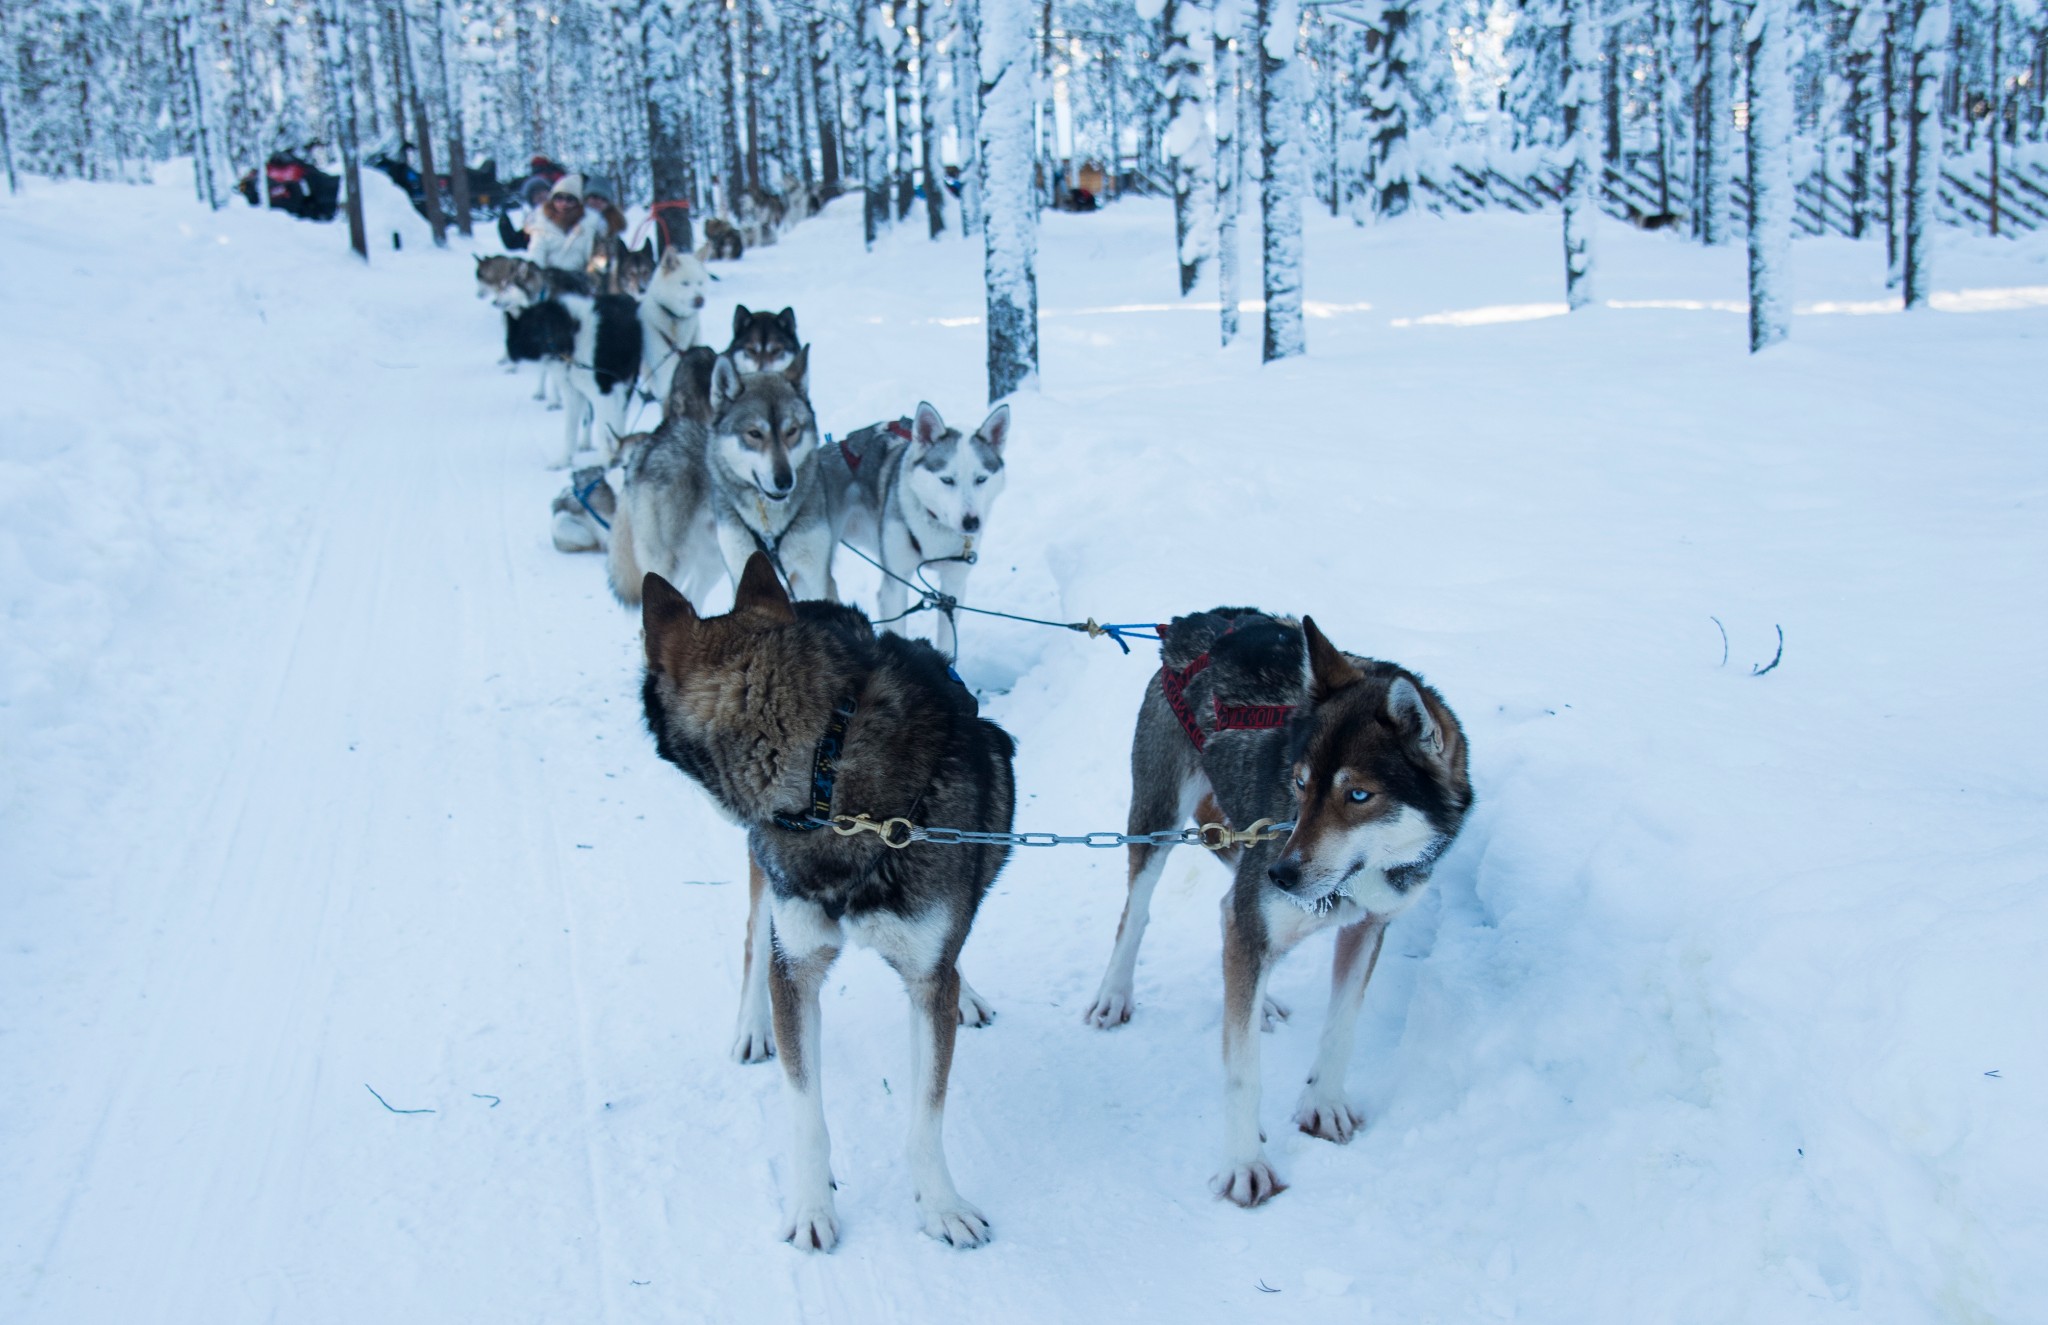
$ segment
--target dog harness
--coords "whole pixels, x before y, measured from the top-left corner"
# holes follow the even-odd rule
[[[866,457],[851,448],[846,438],[840,438],[837,444],[841,454],[850,471],[857,472]],[[904,441],[910,440],[912,436],[911,421],[905,417],[880,426],[892,435]]]
[[[1163,694],[1174,715],[1198,752],[1205,750],[1206,737],[1199,724],[1194,708],[1186,699],[1185,690],[1190,681],[1208,667],[1211,661],[1210,653],[1206,650],[1183,668],[1175,669],[1162,664],[1160,676]],[[1225,705],[1217,695],[1211,695],[1215,730],[1273,730],[1287,725],[1295,705]],[[1234,631],[1234,626],[1224,632],[1226,636]]]
[[[816,747],[811,780],[811,803],[804,813],[777,812],[770,817],[776,826],[793,832],[808,832],[826,826],[829,821],[838,763],[849,724],[857,709],[858,692],[850,692],[836,706]]]
[[[589,515],[602,527],[608,531],[611,527],[610,522],[591,505],[588,498],[606,480],[601,472],[599,476],[583,489],[574,491],[575,497]]]

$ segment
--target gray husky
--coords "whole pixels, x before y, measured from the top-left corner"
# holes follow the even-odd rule
[[[1435,863],[1457,834],[1472,800],[1463,730],[1441,698],[1417,676],[1393,664],[1339,652],[1306,617],[1299,623],[1249,609],[1221,608],[1172,621],[1162,640],[1162,669],[1148,684],[1133,736],[1131,834],[1178,828],[1192,815],[1244,829],[1260,820],[1296,823],[1290,835],[1229,852],[1236,879],[1223,904],[1225,1150],[1212,1190],[1243,1207],[1257,1206],[1284,1188],[1262,1149],[1258,1036],[1253,1031],[1271,969],[1280,957],[1315,931],[1337,926],[1330,1006],[1315,1063],[1293,1118],[1303,1133],[1347,1143],[1365,1121],[1344,1093],[1356,1018],[1389,921],[1424,893]],[[1128,898],[1107,972],[1085,1019],[1105,1030],[1129,1021],[1138,949],[1169,846],[1132,846]]]
[[[730,359],[718,358],[711,371],[708,395],[701,409],[673,407],[691,376],[677,372],[682,384],[660,428],[634,449],[625,469],[624,494],[610,544],[609,577],[615,594],[628,605],[638,602],[643,574],[652,570],[680,586],[688,597],[701,602],[723,568],[736,586],[747,560],[758,550],[766,555],[797,598],[832,598],[832,531],[827,493],[817,468],[818,435],[807,393],[807,346],[782,373],[741,373]]]
[[[769,896],[775,942],[766,962],[792,1132],[784,1238],[803,1250],[830,1251],[839,1234],[820,1076],[820,990],[840,949],[851,941],[875,949],[904,979],[912,1013],[909,1173],[923,1231],[956,1247],[977,1247],[991,1237],[987,1219],[956,1192],[943,1149],[943,1113],[957,1029],[958,957],[980,903],[1007,857],[1008,847],[905,842],[893,847],[872,833],[838,834],[830,822],[857,815],[992,832],[1008,831],[1014,806],[1013,743],[1002,729],[978,716],[974,700],[930,645],[875,634],[859,611],[832,602],[791,603],[764,553],[754,553],[741,573],[733,612],[706,620],[661,576],[648,574],[643,589],[645,716],[660,755],[700,784],[724,812],[747,828],[750,853]]]
[[[887,622],[906,607],[908,590],[903,582],[929,563],[941,593],[963,599],[966,582],[981,546],[986,518],[1005,484],[1005,455],[1010,422],[1009,406],[998,406],[971,437],[947,426],[933,406],[920,401],[913,419],[857,430],[821,459],[834,500],[834,525],[840,536],[875,553],[885,568],[877,616]],[[942,614],[938,627],[938,647],[950,656],[958,651],[952,616]]]

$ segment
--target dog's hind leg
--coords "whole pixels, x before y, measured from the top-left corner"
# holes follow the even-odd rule
[[[957,1010],[962,996],[957,967],[952,961],[942,961],[938,968],[921,978],[905,974],[911,1009],[913,1119],[908,1147],[908,1161],[923,1232],[962,1250],[980,1246],[992,1239],[992,1228],[984,1215],[960,1196],[952,1181],[943,1146],[944,1105],[958,1026]]]
[[[969,1028],[980,1028],[991,1024],[995,1018],[995,1012],[992,1006],[970,986],[963,976],[959,982],[958,1015],[959,1024]]]
[[[769,990],[769,967],[772,960],[772,928],[765,877],[757,860],[749,853],[749,903],[740,1005],[732,1053],[733,1058],[744,1065],[768,1061],[775,1053],[774,1032]]]
[[[788,1210],[782,1238],[801,1250],[830,1251],[836,1246],[838,1232],[830,1160],[830,1143],[824,1114],[820,1076],[821,1017],[819,995],[824,978],[837,954],[839,929],[814,902],[778,899],[772,909],[777,940],[772,950],[769,983],[791,1131]]]
[[[632,503],[622,494],[614,515],[607,553],[607,577],[614,596],[625,606],[639,605],[644,574],[637,560],[630,514]]]
[[[1347,1143],[1364,1124],[1364,1117],[1346,1099],[1345,1086],[1362,999],[1382,947],[1386,920],[1377,916],[1339,930],[1336,937],[1329,1010],[1321,1037],[1317,1058],[1297,1107],[1294,1120],[1302,1132],[1341,1144]]]
[[[1222,1165],[1211,1181],[1211,1189],[1219,1196],[1245,1208],[1256,1207],[1286,1188],[1266,1157],[1258,1116],[1261,1095],[1259,1038],[1252,1025],[1267,977],[1266,935],[1256,916],[1258,870],[1241,868],[1237,882],[1224,902],[1224,971],[1223,1052],[1225,1075],[1225,1147]],[[1239,894],[1246,894],[1251,900],[1240,903]]]
[[[1161,742],[1153,737],[1158,725],[1150,710],[1166,711],[1155,681],[1145,696],[1133,749],[1133,791],[1127,831],[1135,835],[1180,828],[1210,790],[1207,778],[1187,759],[1169,755],[1163,766],[1154,757]],[[1094,1001],[1084,1014],[1084,1021],[1098,1029],[1111,1029],[1128,1022],[1134,1007],[1134,977],[1138,953],[1149,918],[1151,900],[1172,849],[1170,845],[1139,844],[1128,847],[1128,893],[1111,957]],[[1171,739],[1179,735],[1176,728],[1161,734]],[[1169,715],[1164,719],[1170,728],[1174,720]]]

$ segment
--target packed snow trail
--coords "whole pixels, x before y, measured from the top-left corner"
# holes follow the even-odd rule
[[[957,1255],[918,1234],[901,1162],[907,1057],[900,986],[871,955],[848,954],[827,991],[825,1075],[845,1244],[813,1259],[775,1243],[783,1136],[779,1072],[728,1061],[745,909],[741,837],[653,753],[638,720],[636,622],[607,596],[597,558],[557,556],[546,541],[559,422],[496,366],[498,320],[388,196],[371,231],[408,237],[360,268],[332,229],[192,206],[189,189],[34,184],[0,209],[0,246],[20,308],[0,361],[1,741],[0,1314],[25,1321],[669,1320],[1196,1317],[1275,1310],[1289,1320],[2024,1320],[2048,1290],[2042,875],[2044,458],[2036,434],[2048,248],[1959,244],[1946,257],[1959,314],[1794,317],[1793,342],[1753,361],[1742,350],[1740,256],[1622,232],[1603,235],[1603,308],[1555,319],[1555,217],[1310,228],[1309,359],[1259,370],[1255,345],[1213,351],[1214,305],[1175,303],[1168,209],[1149,202],[1045,221],[1043,393],[1021,399],[1011,473],[970,598],[1034,616],[1135,620],[1230,601],[1312,612],[1340,644],[1414,665],[1441,689],[1469,731],[1480,802],[1430,901],[1395,924],[1363,1014],[1351,1086],[1370,1122],[1347,1148],[1299,1137],[1285,1123],[1321,1018],[1328,940],[1283,964],[1274,986],[1295,1017],[1265,1043],[1265,1122],[1288,1192],[1250,1215],[1208,1196],[1219,1128],[1217,867],[1183,851],[1161,883],[1128,1028],[1082,1027],[1123,899],[1120,853],[1019,852],[980,916],[963,964],[1000,1019],[961,1038],[948,1124],[955,1177],[997,1226],[993,1246]],[[823,424],[838,433],[931,398],[955,423],[981,413],[979,246],[896,235],[868,257],[846,204],[720,273],[706,327],[721,334],[734,302],[799,309]],[[1152,661],[1062,631],[971,620],[961,669],[1019,741],[1020,828],[1120,827],[1129,720]],[[1881,257],[1845,242],[1796,246],[1794,307],[1875,302]],[[871,598],[873,575],[848,560],[841,583]]]

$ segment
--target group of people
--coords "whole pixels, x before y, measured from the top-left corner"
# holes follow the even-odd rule
[[[604,178],[566,171],[541,156],[533,159],[534,172],[521,190],[528,212],[516,226],[509,216],[499,216],[500,237],[508,251],[523,251],[530,260],[544,268],[581,273],[587,269],[599,240],[624,235],[627,220],[614,201],[610,184]]]

